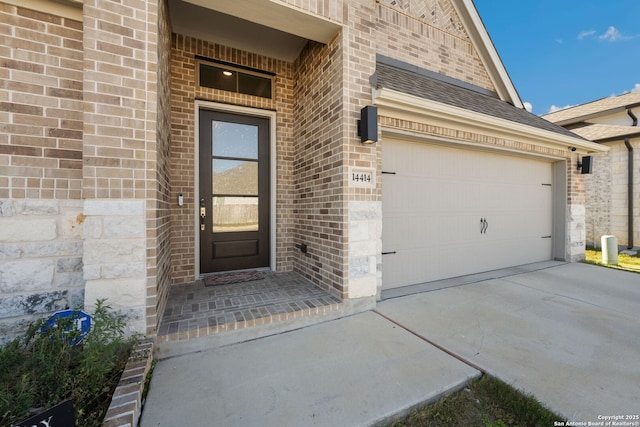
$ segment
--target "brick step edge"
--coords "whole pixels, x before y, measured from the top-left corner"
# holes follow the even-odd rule
[[[103,423],[103,427],[137,427],[142,409],[142,397],[146,376],[151,369],[153,357],[153,342],[143,342],[136,346],[132,351],[119,382],[115,390],[109,407],[106,413]]]

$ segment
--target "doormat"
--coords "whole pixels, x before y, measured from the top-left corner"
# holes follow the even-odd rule
[[[231,284],[247,282],[253,281],[260,280],[264,279],[265,273],[261,271],[249,271],[245,272],[237,272],[217,274],[203,278],[205,286],[213,286]]]

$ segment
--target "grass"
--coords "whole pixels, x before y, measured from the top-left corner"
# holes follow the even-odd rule
[[[586,257],[585,262],[590,264],[603,266],[606,267],[640,273],[640,256],[632,256],[624,254],[618,254],[618,265],[603,264],[602,259],[602,254],[600,250],[588,248],[585,252]]]
[[[463,390],[449,395],[433,404],[419,409],[404,419],[393,422],[390,427],[439,427],[443,426],[454,427],[543,427],[553,426],[555,422],[566,422],[564,418],[547,409],[532,396],[522,393],[511,386],[495,378],[485,374],[480,378],[469,382]]]

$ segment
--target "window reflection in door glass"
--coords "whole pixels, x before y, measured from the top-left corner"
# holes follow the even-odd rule
[[[258,126],[218,121],[212,121],[212,153],[214,157],[228,157],[248,159],[258,159]]]
[[[212,170],[212,188],[213,194],[220,195],[224,194],[229,195],[258,195],[258,162],[254,161],[229,160],[223,159],[213,159]]]
[[[258,231],[258,197],[213,197],[212,202],[213,209],[212,218],[212,228],[213,232],[228,232],[251,231]]]

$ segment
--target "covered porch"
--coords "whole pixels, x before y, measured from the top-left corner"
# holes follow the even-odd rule
[[[209,349],[288,331],[312,324],[335,319],[372,308],[375,303],[372,299],[342,300],[317,286],[296,272],[277,272],[265,271],[262,279],[238,283],[206,286],[203,279],[191,283],[171,286],[166,307],[162,314],[156,340],[157,356],[163,358]]]

